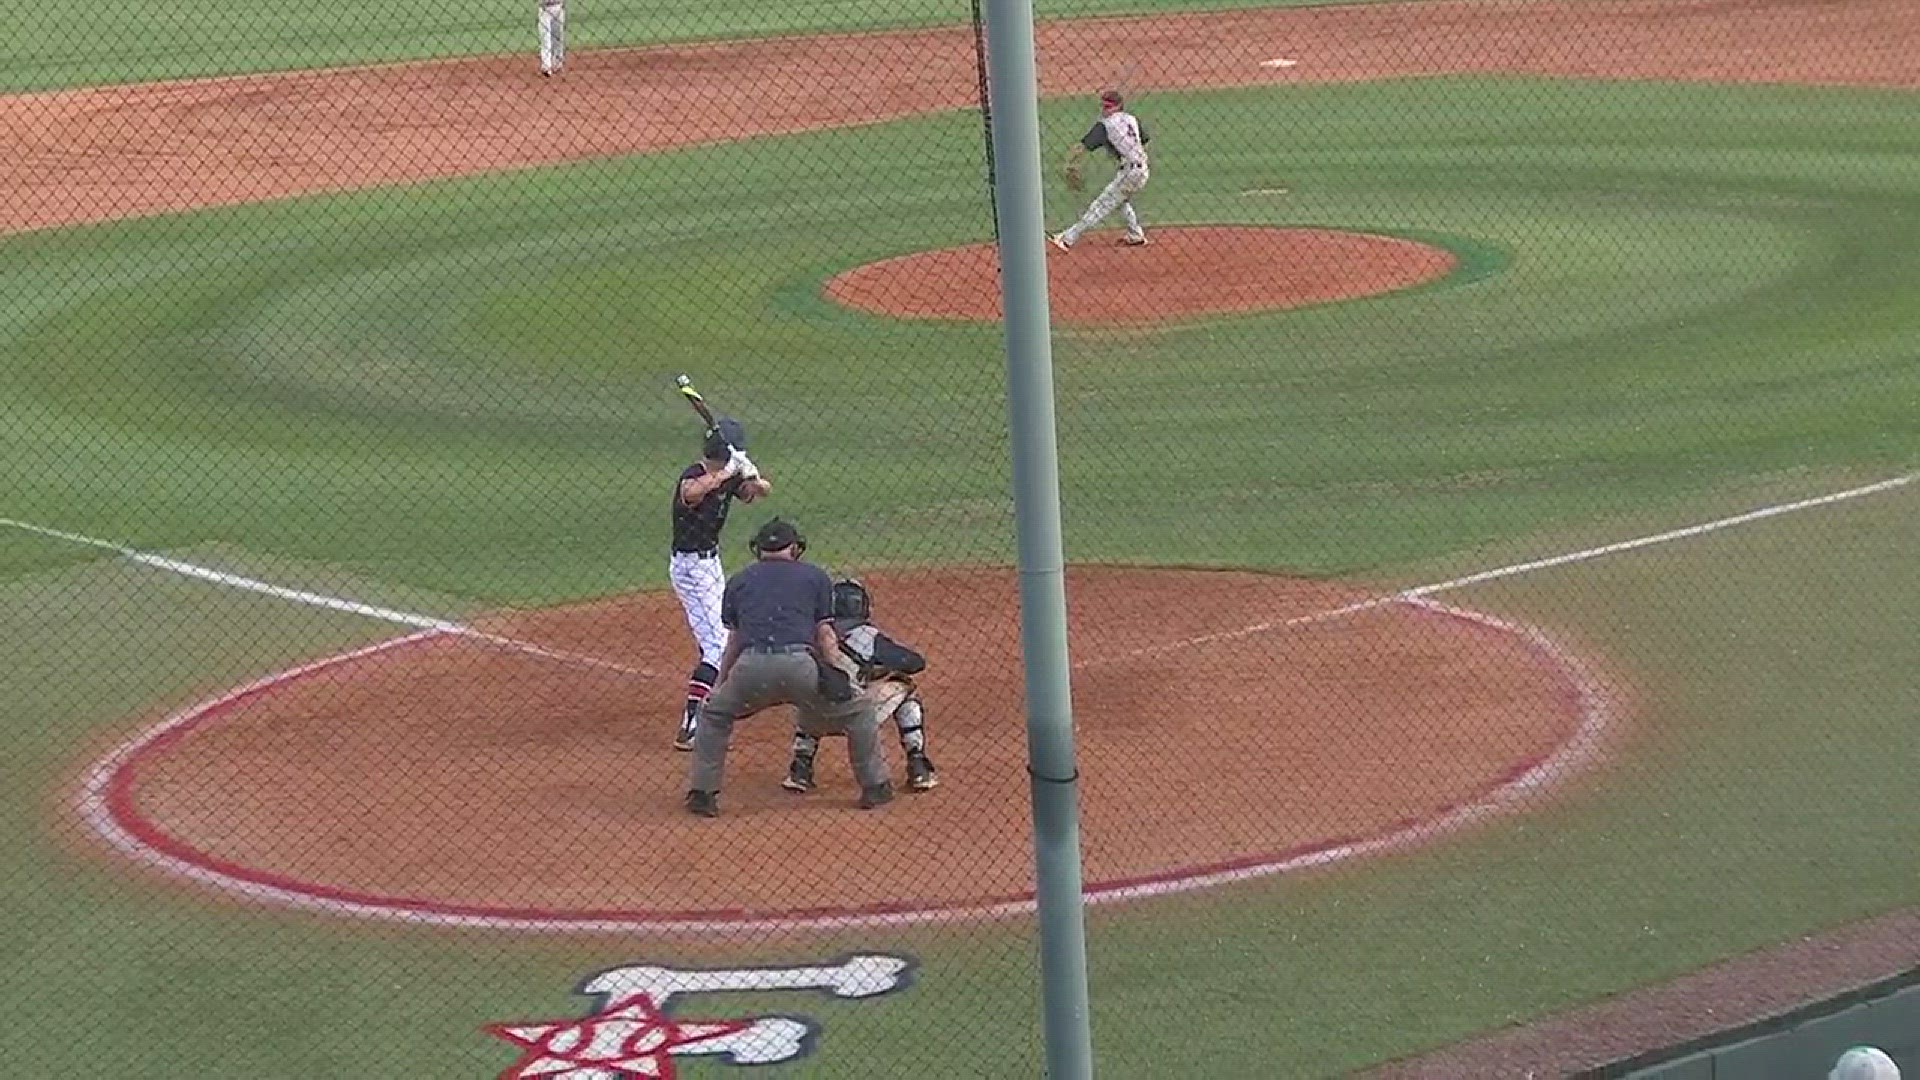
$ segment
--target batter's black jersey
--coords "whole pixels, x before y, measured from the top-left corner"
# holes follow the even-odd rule
[[[685,469],[675,484],[672,499],[672,549],[676,552],[716,554],[732,501],[745,481],[737,474],[711,491],[696,505],[688,506],[680,496],[680,487],[684,481],[708,475],[703,464],[696,462]]]

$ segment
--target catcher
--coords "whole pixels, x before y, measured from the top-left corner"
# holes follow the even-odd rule
[[[922,654],[891,639],[871,623],[871,604],[869,592],[858,580],[842,579],[832,584],[833,627],[839,639],[839,654],[830,659],[847,672],[860,691],[874,700],[881,724],[892,717],[906,758],[908,787],[922,793],[938,785],[938,774],[926,751],[923,708],[914,677],[927,667]],[[814,762],[820,738],[795,728],[791,765],[782,786],[802,794],[814,788]]]

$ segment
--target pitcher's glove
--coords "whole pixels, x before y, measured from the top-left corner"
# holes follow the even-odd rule
[[[1065,181],[1069,191],[1080,192],[1084,187],[1079,166],[1076,164],[1065,167]]]

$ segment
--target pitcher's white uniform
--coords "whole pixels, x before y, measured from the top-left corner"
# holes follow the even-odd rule
[[[550,76],[560,71],[564,64],[566,44],[566,13],[565,0],[538,0],[538,23],[541,75]]]
[[[1151,138],[1138,118],[1123,108],[1119,95],[1108,91],[1101,98],[1103,114],[1080,140],[1080,146],[1088,151],[1105,149],[1118,163],[1114,177],[1096,197],[1080,219],[1053,239],[1057,246],[1067,250],[1088,230],[1096,226],[1116,209],[1121,209],[1126,226],[1125,242],[1134,245],[1145,244],[1146,236],[1131,198],[1148,183],[1150,172],[1147,145]]]

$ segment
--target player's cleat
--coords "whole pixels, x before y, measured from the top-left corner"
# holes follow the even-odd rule
[[[930,790],[938,784],[937,770],[925,753],[913,753],[908,755],[906,768],[909,788],[914,791],[919,792]]]
[[[686,752],[694,749],[699,704],[691,701],[685,709],[673,745],[675,750]]]
[[[861,809],[872,809],[886,804],[894,800],[894,792],[891,783],[883,783],[863,789],[857,805]]]
[[[1122,241],[1123,245],[1137,247],[1147,245],[1148,241],[1146,236],[1142,235],[1140,236],[1130,236],[1124,237]]]
[[[1060,250],[1064,252],[1070,251],[1072,246],[1071,241],[1066,240],[1063,233],[1059,234],[1054,234],[1049,237],[1051,243]]]
[[[782,782],[782,787],[792,792],[805,793],[811,791],[815,786],[813,760],[808,757],[796,757],[791,761],[787,776]]]
[[[687,810],[695,815],[710,818],[719,817],[718,793],[695,790],[689,790],[685,798],[685,805]]]

